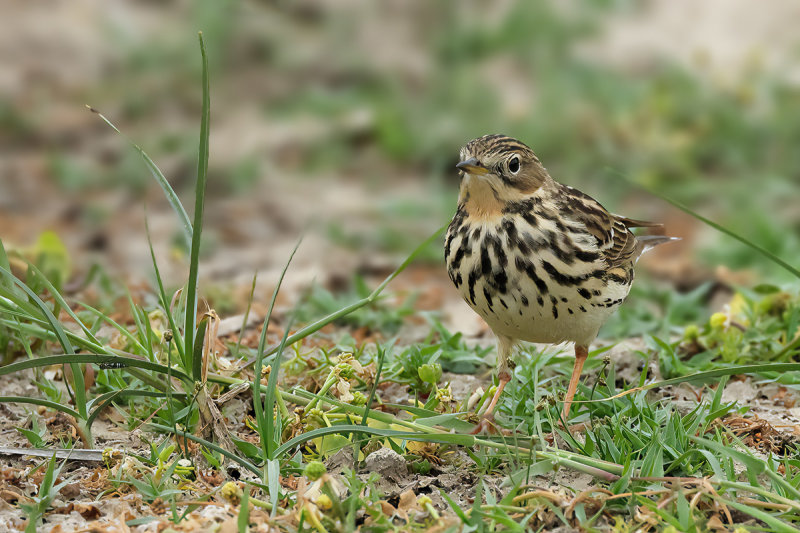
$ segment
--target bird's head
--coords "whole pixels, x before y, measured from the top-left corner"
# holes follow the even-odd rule
[[[510,199],[515,196],[531,194],[548,181],[550,177],[538,158],[527,145],[511,137],[495,134],[473,139],[460,150],[460,161],[456,166],[462,173],[467,185],[474,180],[481,184],[477,188],[486,189],[486,184],[497,198]]]

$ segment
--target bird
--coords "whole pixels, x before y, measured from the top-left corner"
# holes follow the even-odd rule
[[[576,189],[555,181],[529,146],[509,135],[491,134],[472,140],[461,148],[457,168],[461,176],[457,208],[445,236],[444,255],[449,277],[467,304],[486,322],[497,338],[497,389],[474,433],[480,432],[492,422],[494,410],[503,391],[511,378],[513,348],[521,341],[555,344],[574,342],[575,361],[564,401],[562,420],[566,423],[589,347],[601,327],[627,297],[634,277],[634,265],[643,253],[660,244],[678,239],[661,235],[637,236],[630,229],[637,227],[659,227],[663,225],[609,213],[598,201]]]

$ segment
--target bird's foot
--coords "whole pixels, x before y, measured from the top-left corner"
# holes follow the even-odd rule
[[[484,433],[487,434],[498,434],[506,436],[511,436],[513,432],[498,425],[495,420],[493,414],[486,414],[481,416],[477,424],[469,434],[475,435]]]
[[[485,432],[490,434],[496,430],[496,427],[493,414],[481,416],[479,421],[470,433],[470,434],[475,435],[480,434]]]

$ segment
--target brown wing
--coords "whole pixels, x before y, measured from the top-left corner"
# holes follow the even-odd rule
[[[563,201],[562,208],[567,210],[573,219],[583,224],[588,232],[596,238],[599,251],[607,262],[610,269],[630,266],[644,250],[642,244],[637,241],[636,237],[628,228],[633,227],[657,227],[661,224],[632,219],[610,213],[598,202],[589,196],[568,186],[562,186]]]

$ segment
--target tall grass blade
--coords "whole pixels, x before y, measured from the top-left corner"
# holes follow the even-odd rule
[[[780,266],[799,279],[800,279],[800,271],[770,251],[756,243],[716,222],[713,221],[693,210],[684,204],[646,186],[632,180],[625,174],[615,169],[608,169],[612,172],[619,176],[628,183],[643,189],[649,193],[654,195],[716,230],[729,236],[735,239],[761,254],[771,261]]]
[[[286,273],[303,239],[298,239],[289,257],[280,274],[275,288],[272,295],[269,308],[264,320],[258,346],[255,362],[255,374],[253,382],[253,391],[254,409],[257,424],[261,438],[262,444],[262,448],[266,459],[268,456],[269,448],[267,443],[271,433],[266,428],[272,424],[272,404],[265,398],[263,405],[261,401],[261,375],[267,331],[278,294]],[[286,334],[288,334],[289,328],[287,327]]]
[[[658,193],[653,193],[661,198],[681,210],[699,220],[709,226],[737,240],[758,252],[776,264],[782,267],[800,280],[800,271],[776,255],[765,248],[739,234],[705,217],[694,211],[687,206],[677,201]]]
[[[207,177],[209,149],[210,94],[208,72],[208,61],[202,36],[200,32],[198,35],[202,59],[202,79],[203,89],[200,136],[198,156],[197,180],[195,186],[194,222],[191,239],[190,268],[186,291],[186,308],[184,334],[184,345],[186,354],[196,355],[194,348],[195,323],[197,312],[197,298],[199,267],[199,259]],[[199,366],[193,361],[192,365],[193,373]],[[192,376],[195,381],[200,380],[200,374]]]
[[[192,229],[192,225],[188,216],[178,196],[173,189],[164,175],[153,161],[142,148],[131,140],[120,131],[110,120],[97,110],[87,105],[88,109],[99,116],[103,121],[119,134],[126,139],[129,144],[136,150],[143,159],[148,169],[157,182],[161,187],[168,201],[179,219],[184,230],[184,235],[187,245],[191,243]]]
[[[188,361],[186,361],[184,349],[183,340],[179,334],[179,330],[166,293],[154,251],[147,216],[145,216],[145,227],[148,244],[159,293],[159,299],[164,311],[168,318],[169,323],[173,333],[172,337],[181,360],[186,369],[188,366]]]

